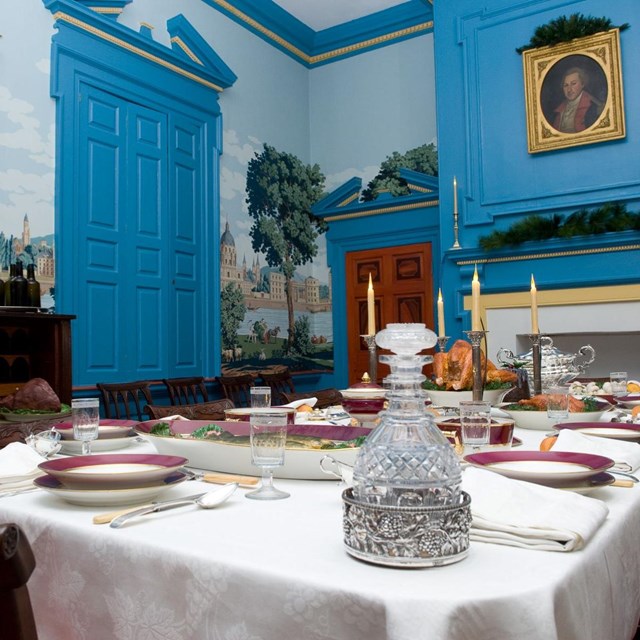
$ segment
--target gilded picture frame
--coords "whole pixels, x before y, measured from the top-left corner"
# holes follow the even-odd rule
[[[619,29],[612,30],[550,46],[523,51],[523,61],[528,147],[529,154],[548,151],[624,138],[626,134],[620,52]]]

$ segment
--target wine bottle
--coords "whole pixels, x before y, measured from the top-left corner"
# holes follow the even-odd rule
[[[27,267],[27,288],[28,306],[35,307],[41,307],[41,294],[40,285],[35,276],[35,265],[30,263]]]
[[[15,264],[10,264],[9,269],[9,277],[4,284],[4,297],[6,306],[13,306],[13,303],[11,295],[11,283],[15,275]]]
[[[11,295],[12,305],[22,307],[29,306],[27,285],[27,281],[24,276],[22,262],[18,259],[15,264],[15,276],[11,281]]]

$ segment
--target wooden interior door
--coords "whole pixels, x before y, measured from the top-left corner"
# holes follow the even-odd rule
[[[349,385],[358,382],[369,368],[369,353],[366,343],[360,336],[367,333],[367,291],[370,273],[375,293],[376,332],[390,323],[423,323],[432,328],[434,324],[433,304],[434,292],[432,273],[432,243],[414,244],[346,253],[345,273],[346,277],[348,349],[349,361]],[[377,363],[377,380],[379,384],[389,372],[388,366]]]

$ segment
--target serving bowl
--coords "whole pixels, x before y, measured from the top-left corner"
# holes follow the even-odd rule
[[[509,418],[492,418],[490,429],[490,446],[508,446],[512,445],[514,426],[514,420]],[[444,417],[435,419],[436,424],[439,428],[448,438],[453,437],[455,442],[456,437],[461,444],[462,440],[460,418],[459,417]]]
[[[444,391],[427,389],[426,392],[434,405],[446,407],[459,407],[460,401],[469,401],[473,400],[473,391]],[[505,389],[500,389],[484,390],[482,400],[490,402],[493,405],[499,402],[502,397],[511,389],[507,388]]]
[[[151,442],[160,454],[188,457],[190,465],[203,469],[228,473],[247,475],[259,475],[259,469],[251,464],[251,453],[247,438],[250,426],[248,422],[219,422],[218,426],[236,436],[245,436],[237,443],[193,438],[190,434],[200,427],[211,425],[212,421],[184,420],[178,421],[156,420],[142,422],[137,425],[136,432]],[[323,449],[302,449],[286,445],[284,466],[274,469],[274,476],[279,478],[302,479],[330,479],[320,468],[320,460],[327,454],[344,463],[353,465],[360,448],[354,447]],[[323,424],[309,424],[305,425],[292,425],[287,429],[290,435],[305,435],[332,440],[336,442],[343,442],[368,434],[371,430],[366,428]],[[156,424],[163,422],[169,424],[171,431],[179,436],[164,436],[152,434],[151,431]]]
[[[505,403],[498,408],[515,421],[516,426],[524,429],[548,431],[552,430],[558,420],[553,418],[548,418],[546,411],[514,410],[508,410],[504,408],[513,403]],[[563,422],[598,422],[605,412],[611,408],[610,404],[604,401],[598,401],[599,409],[595,411],[575,412],[570,412],[565,420],[563,417]]]

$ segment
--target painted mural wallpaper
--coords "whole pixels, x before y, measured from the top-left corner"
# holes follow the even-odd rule
[[[239,189],[230,199],[240,206],[241,215],[227,215],[220,241],[222,307],[221,345],[223,370],[262,368],[268,365],[285,364],[295,370],[316,371],[331,370],[333,363],[330,272],[325,268],[320,276],[318,256],[325,247],[323,234],[327,223],[311,214],[311,206],[324,195],[325,178],[318,165],[306,165],[294,155],[264,143],[262,150],[255,150],[247,163],[244,190]]]

